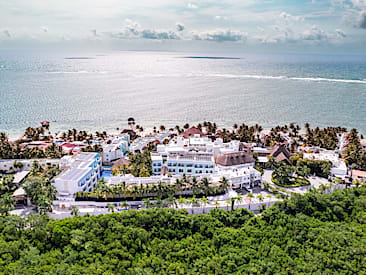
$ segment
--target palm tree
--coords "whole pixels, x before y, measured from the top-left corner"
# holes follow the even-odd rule
[[[192,214],[194,214],[194,207],[197,205],[198,201],[194,195],[193,197],[192,197],[188,199],[191,204],[192,208]]]
[[[149,198],[145,198],[144,200],[143,198],[144,203],[144,207],[147,209],[150,208],[151,202]]]
[[[227,209],[227,211],[230,204],[231,204],[231,200],[229,199],[225,201]]]
[[[205,213],[204,209],[207,204],[208,204],[208,201],[207,196],[206,198],[205,196],[201,198],[201,202],[203,206],[203,213]]]
[[[5,194],[3,194],[0,199],[0,215],[3,216],[7,216],[11,210],[12,211],[14,208],[15,202],[13,198],[7,193]]]
[[[253,193],[248,193],[247,196],[249,199],[249,208],[250,210],[251,200],[254,196]]]
[[[229,184],[228,180],[224,177],[223,176],[219,182],[220,183],[222,188],[225,192],[225,194],[228,190]]]
[[[108,213],[110,210],[113,214],[115,210],[115,205],[111,203],[110,203],[106,206],[108,206]]]
[[[236,198],[232,197],[230,200],[231,204],[231,211],[233,211],[234,210]]]
[[[185,203],[187,202],[185,198],[180,196],[178,199],[178,203],[181,205],[187,204]]]
[[[238,194],[236,198],[236,201],[240,204],[243,200],[243,198],[241,194]]]
[[[125,208],[129,208],[129,203],[128,205],[127,201],[124,201],[122,204],[123,207]]]
[[[71,215],[75,217],[76,216],[78,216],[79,210],[76,206],[73,206],[71,210]]]

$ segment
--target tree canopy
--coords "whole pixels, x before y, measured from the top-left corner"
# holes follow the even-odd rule
[[[363,274],[366,269],[366,186],[334,192],[328,195],[319,193],[314,191],[303,196],[297,195],[264,211],[261,215],[256,217],[245,209],[235,209],[231,211],[216,209],[205,215],[188,215],[185,210],[159,209],[138,211],[132,210],[107,215],[75,217],[59,220],[51,220],[46,216],[31,216],[27,219],[15,216],[0,217],[0,273],[31,274],[213,274],[312,274]]]

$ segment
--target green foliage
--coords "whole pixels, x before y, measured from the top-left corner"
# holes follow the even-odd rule
[[[44,169],[35,161],[30,172],[30,174],[27,178],[24,184],[24,189],[26,192],[27,196],[35,207],[36,210],[41,214],[52,211],[52,206],[53,202],[56,198],[56,188],[51,184],[50,180],[59,172],[59,168],[48,167]]]
[[[130,171],[133,176],[138,177],[148,177],[153,174],[152,173],[152,164],[151,155],[150,157],[151,150],[147,149],[143,152],[144,153],[138,152],[134,154],[130,153],[128,155],[130,162]]]
[[[204,215],[188,215],[185,210],[155,209],[140,211],[131,210],[107,215],[77,217],[60,220],[50,220],[45,216],[31,216],[27,219],[14,216],[0,217],[0,273],[11,274],[196,274],[363,274],[366,266],[366,187],[341,190],[328,195],[312,192],[303,196],[295,195],[290,199],[265,210],[260,216],[255,217],[245,209],[236,209],[229,211],[215,209]]]
[[[303,159],[301,153],[300,155],[292,156],[291,158],[291,162],[297,167],[302,167],[306,166],[306,167],[310,168],[310,174],[314,174],[319,177],[328,178],[330,174],[330,171],[332,167],[332,163],[329,161],[317,160]]]
[[[336,149],[338,141],[337,133],[341,133],[346,131],[346,129],[345,128],[337,127],[329,127],[322,129],[321,130],[318,126],[314,129],[311,129],[308,124],[306,127],[306,144],[310,146],[319,146],[319,147],[327,149],[332,150]]]
[[[346,150],[345,151],[343,156],[347,163],[354,169],[366,170],[366,152],[361,150],[362,149],[358,135],[356,129],[352,129],[349,134],[348,139],[349,140],[349,144]]]
[[[0,133],[0,159],[21,159],[44,158],[61,158],[63,155],[61,147],[53,143],[48,147],[44,150],[37,147],[32,148],[21,146],[21,143],[25,141],[19,140],[16,142],[10,142],[6,134],[4,133]],[[35,133],[31,132],[29,133],[30,137],[28,137],[33,140],[39,140],[39,134],[35,134],[33,138],[31,136]],[[14,163],[14,168],[21,168],[21,164]],[[32,131],[33,128],[29,128],[26,130]]]

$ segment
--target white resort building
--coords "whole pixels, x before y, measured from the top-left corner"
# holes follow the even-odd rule
[[[125,155],[129,150],[130,137],[129,134],[120,134],[118,135],[109,137],[102,145],[103,150],[102,155],[102,159],[103,163],[109,163],[113,161],[121,158],[125,156]]]
[[[60,163],[60,167],[63,171],[58,176],[54,178],[53,185],[55,186],[59,196],[71,196],[77,192],[86,191],[84,192],[92,191],[94,187],[99,179],[101,174],[101,167],[102,163],[101,159],[101,155],[97,153],[87,153],[83,152],[79,154],[74,156],[66,156],[61,159]]]

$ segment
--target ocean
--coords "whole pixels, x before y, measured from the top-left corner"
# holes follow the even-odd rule
[[[194,124],[205,121],[213,121],[223,127],[230,127],[235,123],[260,124],[265,128],[292,122],[303,126],[306,121],[312,126],[343,126],[349,128],[356,128],[362,133],[366,134],[366,56],[318,55],[282,55],[248,54],[244,55],[164,52],[145,52],[115,51],[72,53],[29,51],[0,51],[0,131],[5,131],[11,136],[19,136],[27,126],[39,126],[41,121],[49,120],[53,131],[58,131],[74,128],[81,130],[101,131],[127,127],[127,119],[134,116],[136,123],[146,128],[162,125],[172,127],[186,123]]]

